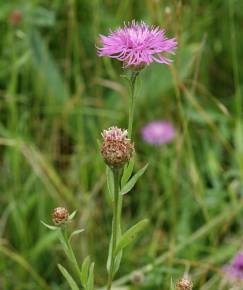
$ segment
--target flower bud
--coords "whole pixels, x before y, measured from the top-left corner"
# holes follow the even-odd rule
[[[144,276],[143,272],[137,271],[133,273],[131,279],[132,283],[136,285],[140,285],[144,280]]]
[[[190,280],[186,278],[183,278],[179,280],[176,284],[176,290],[192,290],[193,284]]]
[[[20,10],[16,9],[12,11],[9,17],[9,21],[12,26],[19,26],[21,24],[23,17],[22,12]]]
[[[115,127],[112,127],[107,130],[104,130],[102,134],[103,139],[103,143],[101,147],[101,153],[103,157],[106,164],[112,168],[122,168],[131,158],[133,154],[134,150],[134,146],[130,139],[127,138],[128,133],[127,130],[123,130],[119,128]]]
[[[69,213],[67,209],[63,207],[58,207],[54,209],[52,215],[52,219],[54,224],[56,225],[60,225],[66,223],[69,217]]]

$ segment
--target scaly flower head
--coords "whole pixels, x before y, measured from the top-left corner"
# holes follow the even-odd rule
[[[115,127],[112,127],[107,130],[104,130],[102,134],[103,139],[103,143],[101,147],[101,153],[107,165],[108,165],[113,168],[120,168],[124,166],[124,164],[128,162],[131,158],[134,150],[134,146],[130,139],[129,140],[127,136],[128,134],[127,130],[123,130],[119,128]]]
[[[186,278],[182,278],[181,280],[177,281],[176,286],[176,290],[192,290],[193,286],[193,283],[191,282],[192,281]]]
[[[52,215],[52,219],[55,225],[60,225],[64,224],[68,221],[69,215],[69,213],[67,209],[63,207],[58,207],[54,209]]]
[[[161,145],[169,142],[173,140],[175,136],[175,131],[173,127],[169,122],[163,121],[153,121],[149,123],[148,123],[141,131],[144,141],[152,145]]]
[[[138,69],[138,70],[147,65],[153,62],[155,62],[168,64],[172,61],[166,57],[164,53],[174,54],[177,46],[177,42],[175,38],[168,39],[165,35],[165,31],[155,26],[149,26],[143,22],[136,22],[134,19],[131,23],[125,24],[123,28],[119,28],[113,32],[111,31],[108,36],[100,35],[100,40],[103,47],[98,48],[98,56],[106,56],[117,59],[123,62],[124,67],[134,67]]]

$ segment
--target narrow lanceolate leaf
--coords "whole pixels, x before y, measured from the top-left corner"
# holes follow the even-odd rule
[[[122,188],[120,194],[124,195],[125,194],[129,192],[135,185],[138,179],[143,175],[146,170],[148,166],[148,164],[147,164],[135,174]]]
[[[96,264],[92,263],[89,269],[89,274],[87,284],[86,290],[93,290],[94,288],[94,265]]]
[[[77,212],[77,210],[76,210],[72,212],[69,216],[68,220],[72,220],[75,216]]]
[[[116,275],[114,274],[117,273],[120,267],[121,260],[122,258],[123,252],[122,250],[118,252],[117,251],[115,259],[114,268],[112,275]],[[119,241],[122,235],[121,231],[121,227],[119,224],[118,228],[117,235],[118,242]]]
[[[41,221],[42,224],[46,227],[51,230],[58,230],[59,228],[60,227],[50,225],[45,223],[46,222]]]
[[[90,258],[88,255],[84,260],[81,267],[81,277],[80,277],[83,288],[87,288],[86,287],[88,281],[89,271],[91,260],[90,262]]]
[[[116,254],[131,243],[136,237],[145,227],[148,223],[148,219],[144,219],[133,226],[123,234],[118,243],[116,249]]]
[[[80,230],[76,230],[72,232],[69,238],[69,243],[71,240],[74,236],[79,234],[83,232],[85,230],[83,229],[78,229]]]
[[[114,198],[114,182],[113,173],[111,169],[107,166],[106,169],[107,181],[107,185],[110,199],[113,200]]]
[[[131,176],[133,171],[135,160],[134,155],[133,157],[130,161],[127,166],[125,166],[121,182],[122,188],[125,185]]]
[[[106,266],[108,274],[109,273],[111,272],[111,267],[112,251],[112,246],[113,236],[111,233],[111,238],[109,243],[108,256]]]
[[[114,270],[112,274],[115,275],[118,271],[120,267],[120,265],[122,258],[123,252],[121,249],[120,251],[116,253],[115,261],[114,266]]]
[[[175,290],[175,289],[172,278],[171,277],[170,290]]]
[[[69,285],[72,290],[79,290],[79,288],[76,283],[72,277],[68,272],[62,265],[58,264],[58,267],[60,271],[67,281]]]

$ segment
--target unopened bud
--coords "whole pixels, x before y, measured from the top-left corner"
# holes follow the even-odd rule
[[[141,284],[144,280],[144,274],[142,272],[138,271],[137,271],[133,273],[131,279],[131,280],[133,284],[137,285]]]
[[[23,16],[21,11],[16,9],[12,11],[9,17],[9,21],[11,25],[15,26],[19,26],[21,24]]]
[[[119,128],[115,127],[112,127],[107,130],[104,130],[102,134],[103,139],[103,143],[101,147],[101,153],[104,159],[105,163],[109,166],[113,168],[122,168],[131,158],[133,154],[134,150],[134,146],[130,139],[129,140],[127,136],[128,134],[127,130],[123,130]]]
[[[186,278],[183,278],[177,282],[176,285],[176,290],[192,290],[193,286],[193,284],[190,280]]]
[[[66,223],[69,217],[69,213],[67,209],[63,207],[58,207],[53,210],[52,219],[54,224],[56,225],[60,225]]]

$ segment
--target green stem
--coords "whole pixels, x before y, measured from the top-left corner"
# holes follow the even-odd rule
[[[131,90],[131,96],[129,100],[129,113],[128,130],[128,137],[131,138],[132,136],[133,121],[134,117],[135,102],[136,84],[137,77],[139,73],[138,71],[133,71],[131,74],[130,80]]]
[[[69,240],[66,228],[62,229],[61,230],[61,243],[63,244],[66,255],[71,263],[78,277],[80,278],[80,270],[76,257],[74,253],[71,245]]]
[[[114,184],[114,190],[113,211],[112,232],[111,241],[112,245],[111,246],[111,262],[109,271],[108,275],[107,290],[110,290],[112,285],[112,280],[114,276],[115,268],[115,261],[116,257],[115,253],[117,242],[118,235],[120,230],[120,226],[121,204],[121,197],[119,196],[120,178],[120,171],[119,169],[115,169],[113,170]]]

